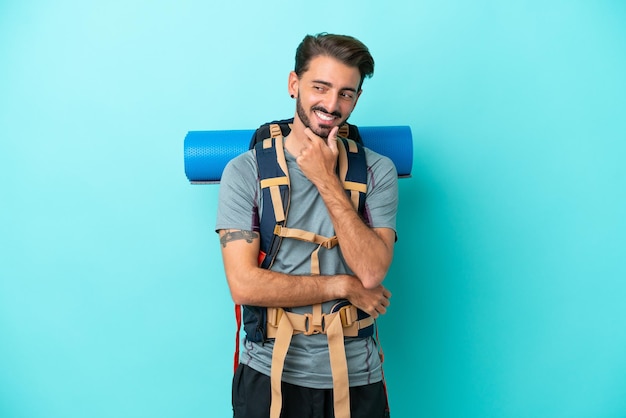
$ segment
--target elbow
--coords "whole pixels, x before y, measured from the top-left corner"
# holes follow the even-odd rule
[[[387,247],[388,251],[384,253],[381,257],[369,263],[364,263],[360,265],[362,271],[357,276],[360,280],[364,288],[369,289],[374,289],[381,285],[387,275],[393,259],[393,246]]]
[[[391,259],[382,262],[374,266],[370,266],[370,268],[365,271],[363,271],[361,275],[357,274],[357,276],[360,280],[364,288],[369,289],[374,289],[382,284],[387,275],[391,263]]]
[[[249,305],[253,304],[252,301],[249,286],[248,286],[234,275],[233,274],[229,275],[227,273],[227,280],[232,300],[235,304],[240,305]]]
[[[266,287],[268,282],[262,273],[267,271],[256,266],[248,265],[241,265],[225,270],[226,277],[231,297],[234,303],[238,305],[262,306],[266,303],[265,296]]]
[[[362,284],[364,288],[369,290],[374,289],[380,285],[382,284],[384,277],[380,279],[373,278],[364,280],[361,280]]]
[[[381,285],[386,276],[387,271],[386,269],[378,272],[371,272],[361,277],[359,277],[362,284],[364,288],[369,289],[374,289]]]
[[[233,301],[236,305],[247,305],[247,298],[240,292],[233,291],[231,287],[230,294],[231,292],[231,297]]]
[[[252,292],[244,286],[232,286],[231,284],[230,289],[231,297],[234,303],[238,305],[257,305],[259,301],[255,299],[253,292]]]

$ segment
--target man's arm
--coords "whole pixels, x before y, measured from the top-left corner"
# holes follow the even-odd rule
[[[310,305],[336,299],[347,299],[353,304],[375,318],[386,311],[391,294],[381,285],[367,290],[356,277],[351,275],[317,276],[293,276],[260,268],[257,264],[260,242],[258,233],[250,231],[232,230],[220,230],[219,233],[226,276],[233,300],[236,304],[270,307],[290,307]]]
[[[337,128],[333,128],[326,141],[313,133],[308,127],[305,131],[310,140],[297,159],[297,162],[304,173],[315,185],[326,205],[333,223],[342,253],[348,265],[366,288],[373,288],[381,284],[387,273],[393,257],[393,249],[395,241],[395,231],[389,228],[371,228],[364,223],[347,196],[335,170],[338,152],[336,141]]]

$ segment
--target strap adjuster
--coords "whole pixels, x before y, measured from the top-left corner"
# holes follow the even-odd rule
[[[272,326],[276,328],[277,328],[284,313],[284,310],[281,308],[268,308],[266,309],[267,313],[267,323]]]
[[[358,319],[356,309],[353,305],[347,305],[340,308],[338,312],[343,326],[345,328],[352,326]]]
[[[327,249],[331,249],[335,247],[338,243],[338,239],[337,236],[334,236],[330,238],[321,243],[320,245]]]

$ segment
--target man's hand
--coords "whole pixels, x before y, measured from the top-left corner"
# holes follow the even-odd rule
[[[301,170],[310,181],[317,186],[325,184],[332,178],[337,178],[336,172],[337,158],[339,152],[337,146],[337,137],[338,127],[334,127],[330,132],[326,140],[313,133],[310,128],[306,128],[304,132],[309,139],[305,144],[296,160]]]
[[[391,292],[381,285],[379,285],[372,289],[367,289],[363,287],[359,280],[357,279],[352,284],[353,286],[349,292],[347,298],[351,304],[362,310],[374,318],[375,318],[386,313],[387,308],[390,304]]]

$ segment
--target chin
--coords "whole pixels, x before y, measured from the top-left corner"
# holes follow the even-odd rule
[[[332,126],[323,125],[325,126],[320,126],[315,129],[311,128],[312,131],[317,135],[325,139],[327,138],[330,133],[331,129],[332,131]]]

